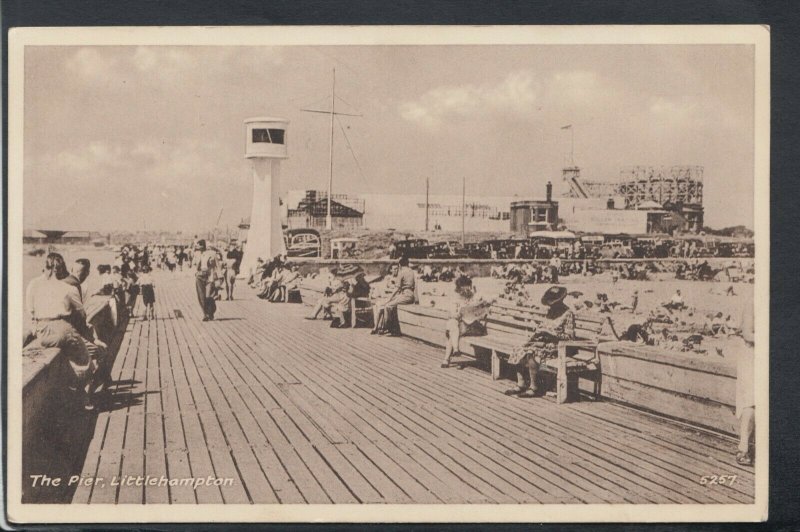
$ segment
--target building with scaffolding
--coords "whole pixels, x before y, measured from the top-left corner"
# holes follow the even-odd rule
[[[645,210],[649,212],[647,226],[648,232],[672,232],[676,230],[687,232],[699,232],[703,226],[703,166],[678,165],[674,166],[635,166],[623,168],[617,181],[593,181],[581,179],[580,170],[576,165],[562,169],[562,179],[570,186],[565,197],[579,199],[606,199],[611,210],[615,207],[619,210]],[[567,215],[564,219],[566,226],[571,225]]]
[[[326,219],[328,211],[328,196],[326,191],[306,190],[304,196],[295,204],[290,200],[287,210],[287,224],[289,228],[310,228],[321,229],[326,227]],[[330,204],[330,209],[332,228],[350,230],[359,228],[363,226],[364,210],[364,200],[356,197],[343,194],[332,194]]]

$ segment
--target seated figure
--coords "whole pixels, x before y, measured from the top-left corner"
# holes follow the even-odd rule
[[[300,282],[300,275],[295,264],[290,265],[286,265],[282,273],[279,283],[270,300],[272,302],[288,302],[288,295],[290,292],[298,289]]]
[[[373,328],[370,334],[377,334],[385,330],[385,306],[396,289],[397,277],[399,270],[399,265],[395,263],[390,266],[389,272],[380,283],[373,283],[370,294],[373,314]]]
[[[472,336],[482,336],[486,334],[485,320],[489,310],[491,303],[483,300],[475,295],[471,279],[467,277],[460,277],[455,284],[455,291],[457,298],[453,305],[446,327],[446,339],[444,359],[440,367],[445,368],[449,367],[451,356],[459,354],[459,342],[461,337]]]
[[[88,410],[94,409],[91,398],[93,386],[92,376],[96,366],[87,347],[87,343],[75,327],[76,317],[82,316],[85,323],[85,313],[78,289],[62,281],[69,275],[62,256],[57,253],[50,253],[47,257],[43,274],[30,282],[26,291],[26,305],[31,315],[35,335],[42,347],[57,347],[62,351],[72,371],[72,382],[67,383],[68,387],[78,392],[82,405]]]
[[[568,290],[562,286],[551,286],[544,294],[541,301],[548,309],[545,321],[539,325],[526,342],[514,348],[508,360],[509,365],[515,366],[517,375],[517,386],[504,392],[507,395],[518,395],[522,397],[534,397],[539,395],[538,377],[540,365],[546,360],[557,357],[559,340],[575,339],[575,320],[574,313],[564,302]]]
[[[329,316],[333,317],[334,313],[339,315],[349,311],[350,299],[347,292],[349,287],[349,283],[334,279],[330,287],[326,288],[325,292],[314,308],[310,316],[306,316],[305,319],[314,320],[318,318],[321,312],[325,316]]]
[[[399,335],[397,316],[397,306],[405,304],[413,304],[416,300],[416,278],[415,273],[409,266],[409,261],[407,257],[402,257],[398,262],[399,269],[397,275],[397,283],[395,289],[383,306],[383,312],[382,329],[378,330],[378,334],[384,334]]]

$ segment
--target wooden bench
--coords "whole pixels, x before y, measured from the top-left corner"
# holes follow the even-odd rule
[[[599,373],[597,347],[601,341],[619,340],[610,318],[576,313],[576,340],[559,342],[558,357],[547,361],[540,366],[540,371],[556,375],[557,402],[564,403],[575,398],[578,392],[578,378],[590,378],[595,384],[594,395],[599,393]],[[459,346],[461,353],[476,358],[485,358],[488,353],[491,363],[492,379],[500,378],[502,366],[515,346],[524,343],[535,329],[545,318],[545,311],[522,307],[504,301],[494,302],[486,319],[487,335],[462,337]],[[447,313],[442,310],[411,305],[398,308],[402,333],[436,345],[443,345]]]

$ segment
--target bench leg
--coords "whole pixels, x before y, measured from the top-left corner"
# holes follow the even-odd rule
[[[501,362],[499,357],[496,351],[492,350],[491,359],[491,375],[493,380],[498,380],[500,377],[500,366]]]
[[[569,391],[566,358],[566,351],[564,346],[560,346],[558,356],[557,381],[556,386],[557,390],[557,403],[560,404],[566,403],[568,400]]]

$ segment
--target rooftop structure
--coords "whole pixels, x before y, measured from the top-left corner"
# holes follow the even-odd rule
[[[618,207],[631,210],[655,210],[662,209],[670,212],[676,228],[686,231],[697,232],[703,228],[703,166],[676,165],[674,166],[634,166],[622,168],[618,180],[602,181],[588,181],[580,178],[580,168],[576,166],[565,167],[562,171],[562,178],[570,185],[565,197],[581,199],[619,199]],[[661,222],[648,224],[648,227],[661,227]]]

